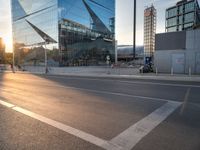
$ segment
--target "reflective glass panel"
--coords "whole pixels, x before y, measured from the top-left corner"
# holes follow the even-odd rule
[[[49,54],[53,53],[50,51],[58,51],[58,9],[57,0],[11,0],[12,8],[12,19],[13,35],[15,55],[15,63],[20,66],[21,65],[44,65],[44,53],[45,45],[48,52],[49,57],[48,61],[55,62],[56,65],[58,60],[54,60],[54,58]]]
[[[105,64],[107,56],[109,56],[112,63],[114,61],[115,45],[115,0],[58,0],[59,14],[59,46],[62,52],[62,56],[63,64],[69,66],[74,65],[72,66],[83,65],[98,65]]]

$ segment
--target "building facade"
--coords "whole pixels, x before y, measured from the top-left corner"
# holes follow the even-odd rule
[[[115,55],[115,0],[76,0],[78,1],[70,0],[33,0],[11,0],[12,12],[12,18],[13,36],[15,55],[15,63],[21,65],[44,65],[45,49],[47,49],[48,55],[48,65],[55,66],[61,65],[68,66],[93,65],[101,65],[105,64],[108,54],[114,63]]]
[[[147,57],[152,57],[154,53],[155,49],[155,42],[156,26],[156,10],[153,5],[152,6],[145,9],[144,14],[144,56]]]
[[[182,31],[196,28],[200,23],[200,10],[199,5],[197,0],[183,0],[179,2],[175,5],[176,6],[171,7],[166,10],[166,32],[171,32]]]
[[[197,30],[191,30],[176,32],[172,32],[166,33],[156,34],[156,48],[154,58],[154,62],[155,70],[156,68],[159,73],[171,73],[171,72],[175,74],[200,74],[200,41],[199,43],[200,35],[200,29],[195,29]]]
[[[5,46],[4,42],[2,38],[0,38],[0,64],[6,63],[5,62]]]

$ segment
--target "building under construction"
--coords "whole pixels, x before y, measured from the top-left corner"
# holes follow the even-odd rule
[[[152,4],[152,6],[145,9],[144,14],[144,54],[145,58],[152,58],[155,50],[155,42],[156,26],[156,10],[154,6]]]

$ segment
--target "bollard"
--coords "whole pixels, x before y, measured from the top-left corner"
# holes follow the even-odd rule
[[[171,69],[171,75],[173,75],[174,74],[173,70],[173,66]]]
[[[191,76],[191,67],[189,67],[189,76]]]
[[[158,75],[158,70],[156,66],[156,75]]]

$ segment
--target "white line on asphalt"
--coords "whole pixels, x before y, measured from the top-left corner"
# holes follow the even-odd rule
[[[149,115],[130,127],[120,134],[111,140],[107,141],[92,135],[64,124],[48,118],[35,113],[22,108],[16,106],[7,102],[3,101],[0,100],[0,104],[1,104],[16,111],[35,119],[52,126],[56,128],[66,132],[88,142],[98,146],[107,150],[130,150],[144,137],[149,133],[163,121],[178,108],[181,104],[180,102],[172,102],[170,101],[165,104],[153,112]]]
[[[93,79],[95,78],[91,79],[86,77],[81,78],[77,77],[73,77],[67,76],[67,78],[62,76],[57,76],[51,75],[47,77],[59,78],[68,79],[66,78],[75,79],[81,79],[85,80],[98,81],[109,81],[113,82],[111,81],[116,81],[121,83],[132,84],[142,84],[149,85],[147,84],[152,85],[156,85],[167,86],[182,87],[189,87],[200,88],[200,86],[198,85],[182,84],[172,84],[168,83],[152,82],[136,81],[130,81],[118,80],[106,79],[104,78],[103,80],[101,79]]]
[[[14,107],[14,105],[1,100],[0,99],[0,104],[4,106],[9,107],[9,108]]]
[[[145,100],[161,101],[166,102],[170,101],[174,102],[176,100],[165,99],[153,97],[149,97],[137,95],[132,95],[123,93],[115,92],[102,91],[89,89],[84,88],[80,88],[71,86],[58,85],[54,85],[52,86],[56,88],[57,87],[67,89],[71,89],[85,91],[95,93],[105,94],[112,95],[121,96],[126,97],[137,98]],[[3,87],[2,90],[3,91],[7,92],[9,90],[5,90]],[[48,86],[50,85],[46,85],[44,84],[42,85]],[[182,100],[178,100],[176,101],[180,101]]]
[[[183,104],[181,108],[180,113],[182,115],[186,107],[190,93],[191,89],[192,88],[188,88],[184,98]]]
[[[136,95],[132,95],[123,93],[110,92],[104,91],[95,90],[82,88],[79,88],[71,86],[54,85],[53,85],[53,87],[57,88],[56,87],[67,89],[79,90],[84,91],[95,93],[104,94],[113,95],[125,97],[137,98],[145,100],[160,101],[166,102],[170,101],[174,102],[176,100],[165,99],[153,97],[149,97]],[[2,91],[6,92],[9,90],[6,90],[2,88]],[[182,100],[178,100],[176,101],[180,101]],[[46,84],[45,86],[47,86]]]
[[[14,110],[30,117],[35,119],[52,126],[63,131],[79,138],[93,144],[108,150],[124,150],[121,147],[108,142],[108,141],[102,139],[87,133],[69,126],[68,126],[64,124],[48,118],[32,112],[22,108],[16,106],[12,104],[8,103],[4,101],[0,101],[0,105],[1,104]]]
[[[58,86],[66,89],[71,89],[85,91],[96,93],[105,94],[114,95],[127,97],[136,98],[142,99],[146,100],[146,99],[150,100],[159,101],[169,102],[170,101],[174,102],[175,100],[166,99],[151,97],[147,97],[143,96],[133,95],[121,93],[112,92],[102,91],[94,90],[90,89],[80,88],[69,86],[65,87],[67,86]]]
[[[124,150],[130,150],[144,137],[148,134],[163,121],[178,108],[181,104],[182,103],[174,102],[168,102],[162,106],[149,115],[126,130],[120,134],[116,137],[111,140],[110,142],[114,144],[124,148]]]

